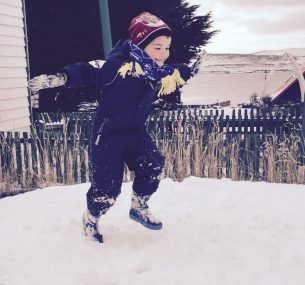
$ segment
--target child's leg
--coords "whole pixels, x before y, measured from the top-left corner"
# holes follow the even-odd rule
[[[133,192],[139,196],[149,196],[153,194],[157,189],[159,185],[160,177],[163,170],[164,164],[164,158],[157,148],[156,144],[152,140],[148,133],[145,132],[138,141],[136,145],[128,149],[124,156],[129,169],[133,170],[135,174],[135,177],[133,185]]]
[[[118,195],[120,194],[123,174],[124,166],[123,157],[122,157],[124,142],[118,136],[112,135],[103,140],[100,140],[99,146],[92,146],[92,167],[91,172],[92,178],[91,186],[87,194],[87,207],[92,216],[98,217],[101,215],[106,213],[109,208],[113,205]]]
[[[135,177],[133,185],[133,193],[131,201],[131,208],[129,214],[130,218],[140,223],[147,228],[154,230],[160,230],[162,227],[162,222],[155,216],[151,213],[147,203],[151,195],[157,190],[164,165],[164,159],[158,150],[155,144],[147,133],[144,133],[136,145],[128,150],[125,156],[128,167],[135,172]]]

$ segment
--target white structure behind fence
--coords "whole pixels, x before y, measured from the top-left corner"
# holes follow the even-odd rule
[[[27,86],[28,75],[27,72],[28,63],[27,65],[26,44],[25,16],[22,0],[0,0],[0,131],[15,131],[22,132],[30,130],[30,115],[29,96]]]

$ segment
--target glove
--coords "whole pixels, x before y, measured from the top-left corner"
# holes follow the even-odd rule
[[[63,73],[58,73],[55,75],[47,75],[45,74],[35,77],[27,82],[30,89],[33,93],[37,93],[39,90],[47,88],[51,88],[58,87],[64,85],[67,80],[67,78],[65,74]]]
[[[205,59],[207,55],[207,53],[204,49],[200,54],[196,55],[195,60],[191,67],[191,77],[195,76],[197,74],[202,63]]]

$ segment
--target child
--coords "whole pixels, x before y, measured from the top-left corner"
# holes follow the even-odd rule
[[[91,142],[92,146],[91,150],[92,176],[91,186],[87,194],[87,209],[83,215],[83,222],[85,234],[100,242],[103,242],[102,232],[98,225],[99,218],[105,214],[115,202],[121,190],[124,166],[125,162],[129,169],[135,173],[131,203],[130,218],[153,230],[158,230],[162,228],[162,222],[151,213],[147,203],[152,194],[157,190],[164,165],[164,158],[145,129],[145,123],[153,102],[157,96],[170,94],[187,81],[197,67],[190,68],[185,65],[166,65],[165,62],[169,57],[171,41],[171,30],[167,24],[157,17],[147,12],[144,12],[132,20],[129,29],[130,40],[120,41],[113,49],[101,69],[94,68],[89,63],[79,63],[66,66],[56,75],[43,75],[36,77],[28,82],[33,92],[43,88],[56,87],[62,85],[70,87],[98,86],[102,92],[92,132]]]

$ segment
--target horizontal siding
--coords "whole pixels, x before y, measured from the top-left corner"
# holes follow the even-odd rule
[[[24,107],[18,109],[14,109],[14,111],[10,110],[5,110],[0,112],[0,122],[4,122],[16,119],[23,118],[27,116],[28,116],[28,108]]]
[[[22,0],[0,0],[0,3],[3,4],[4,4],[16,7],[22,8]]]
[[[7,110],[11,110],[18,109],[24,107],[28,107],[29,105],[28,98],[22,97],[24,98],[15,98],[11,99],[1,100],[0,111],[1,112]]]
[[[29,131],[30,121],[29,102],[28,98],[29,94],[27,86],[27,64],[25,44],[24,19],[23,15],[22,2],[21,0],[0,0],[0,131]]]
[[[0,130],[3,131],[8,131],[25,132],[30,131],[30,127],[31,123],[29,118],[27,115],[26,117],[14,119],[9,121],[0,121]]]
[[[0,35],[4,35],[17,37],[24,38],[24,29],[20,27],[16,27],[7,25],[0,25]]]
[[[27,63],[25,58],[21,57],[8,57],[0,56],[0,67],[22,67],[26,68],[27,67]]]
[[[25,49],[24,47],[14,46],[0,46],[0,56],[6,56],[10,57],[14,56],[21,57],[26,57]]]
[[[22,7],[17,7],[12,5],[8,5],[1,3],[0,4],[0,14],[4,15],[15,16],[13,17],[23,18],[23,14]]]
[[[1,104],[1,100],[5,100],[9,98],[9,99],[18,98],[22,98],[26,95],[23,94],[27,94],[28,90],[26,87],[19,87],[21,88],[14,87],[16,88],[5,89],[1,89],[0,87],[0,102]]]
[[[22,18],[19,18],[7,15],[2,15],[0,12],[0,24],[5,25],[19,27],[23,28],[24,26],[24,24]]]
[[[0,88],[14,88],[25,87],[27,86],[27,82],[26,78],[0,78]]]
[[[1,68],[0,66],[0,78],[16,78],[21,77],[25,78],[27,77],[27,73],[25,69],[26,68],[17,68],[19,67],[13,68]]]
[[[25,47],[25,40],[24,38],[16,37],[5,35],[0,35],[0,45],[3,46],[18,46]]]
[[[31,132],[31,127],[30,129],[31,122],[28,120],[26,120],[26,123],[24,127],[20,127],[15,131],[17,132],[24,133],[22,132],[27,132],[27,133]]]

